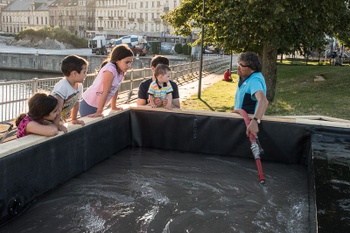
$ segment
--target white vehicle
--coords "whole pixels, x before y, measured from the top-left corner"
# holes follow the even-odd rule
[[[95,36],[94,38],[88,41],[88,47],[92,49],[92,53],[94,53],[97,55],[105,55],[109,53],[110,45],[107,41],[106,37],[104,36]]]
[[[111,43],[113,46],[121,44],[127,44],[133,51],[136,56],[144,56],[147,54],[147,50],[149,45],[147,41],[142,36],[134,35],[127,35],[129,36],[124,36],[120,38],[116,39],[111,39]]]

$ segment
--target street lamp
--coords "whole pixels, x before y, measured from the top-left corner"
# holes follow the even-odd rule
[[[202,98],[201,97],[201,89],[202,77],[203,59],[203,54],[204,36],[204,23],[202,20],[202,24],[201,39],[201,45],[200,62],[199,78],[198,89],[198,99]],[[206,1],[204,0],[203,1],[202,15],[202,19],[203,21],[204,20],[205,10],[205,5]]]

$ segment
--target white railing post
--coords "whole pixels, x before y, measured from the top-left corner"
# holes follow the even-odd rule
[[[127,101],[127,103],[129,103],[132,95],[133,93],[133,85],[134,75],[134,71],[132,68],[130,76],[130,86],[129,93]]]
[[[38,91],[38,78],[33,78],[32,81],[32,95]]]

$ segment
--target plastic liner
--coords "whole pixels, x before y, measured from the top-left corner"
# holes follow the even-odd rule
[[[174,112],[137,109],[131,109],[78,129],[67,134],[49,139],[44,142],[6,156],[0,159],[0,225],[20,214],[31,202],[57,187],[73,177],[83,172],[109,157],[128,147],[138,147],[187,152],[211,154],[249,158],[253,159],[250,148],[250,143],[245,134],[245,124],[242,118],[233,117],[229,115],[225,116],[212,115],[208,112],[198,113]],[[316,203],[314,190],[316,180],[314,170],[312,157],[321,150],[323,155],[334,152],[328,148],[334,148],[331,142],[323,148],[323,143],[316,140],[312,135],[327,135],[331,138],[337,138],[340,130],[330,127],[316,126],[270,120],[263,121],[260,127],[259,139],[265,153],[261,155],[261,162],[268,161],[289,164],[299,163],[307,166],[309,173],[310,203]],[[315,223],[311,232],[317,232],[316,205],[310,204],[310,221]],[[350,130],[341,130],[344,137]],[[339,144],[343,145],[349,141],[344,140]],[[321,190],[317,190],[316,197]]]
[[[131,111],[132,126],[132,146],[145,147],[168,150],[173,150],[203,153],[244,157],[252,158],[250,147],[250,142],[245,133],[245,124],[242,118],[234,118],[187,114],[155,111],[136,110]],[[304,126],[289,123],[273,122],[265,121],[261,123],[259,135],[260,142],[265,152],[261,157],[264,160],[286,163],[302,163],[306,164],[306,159],[310,137],[310,130]]]

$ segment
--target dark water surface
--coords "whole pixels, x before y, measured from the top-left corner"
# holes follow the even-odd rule
[[[240,158],[144,149],[126,149],[63,185],[53,192],[37,201],[23,214],[13,221],[3,227],[0,232],[45,232],[49,233],[60,232],[155,232],[168,233],[175,232],[221,233],[238,232],[242,233],[263,232],[310,232],[307,174],[306,167],[302,165],[291,165],[263,162],[263,167],[266,179],[265,187],[259,184],[254,161]]]
[[[314,136],[318,142],[313,144],[315,167],[317,198],[317,205],[319,226],[318,233],[327,233],[332,232],[341,233],[350,232],[349,227],[350,229],[350,134],[342,135],[323,134]]]

